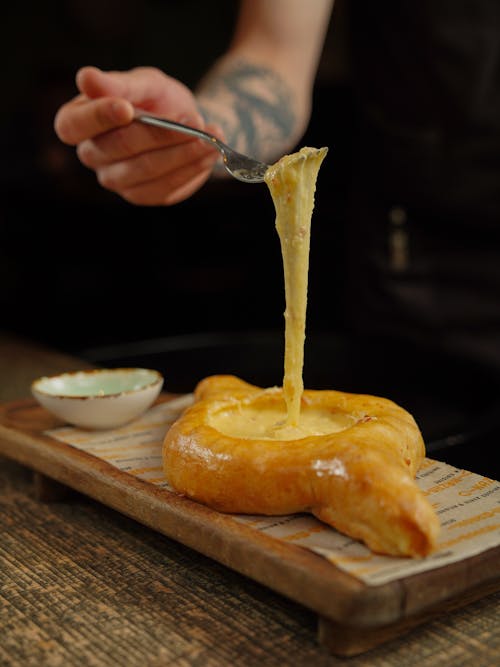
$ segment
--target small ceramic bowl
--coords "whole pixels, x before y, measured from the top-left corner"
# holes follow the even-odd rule
[[[65,373],[54,376],[37,378],[31,385],[32,394],[40,404],[56,416],[66,422],[76,426],[92,429],[104,429],[115,428],[131,421],[146,411],[159,395],[163,385],[163,377],[158,371],[140,368],[118,368],[116,369],[96,369]]]

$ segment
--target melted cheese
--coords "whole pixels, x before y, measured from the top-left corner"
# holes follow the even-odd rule
[[[298,439],[310,436],[319,436],[340,431],[350,427],[357,421],[355,416],[341,411],[337,411],[326,408],[311,408],[302,410],[299,423],[295,425],[287,425],[287,412],[284,405],[274,405],[244,404],[240,402],[209,414],[208,424],[219,432],[231,437],[247,439],[260,439],[285,441]]]
[[[301,398],[303,391],[303,370],[309,259],[311,221],[314,204],[314,196],[318,172],[328,148],[317,149],[305,147],[298,152],[284,157],[268,169],[265,176],[265,181],[271,193],[276,212],[276,226],[280,240],[283,262],[286,306],[285,313],[285,351],[283,389],[287,410],[285,425],[292,428],[299,428]]]

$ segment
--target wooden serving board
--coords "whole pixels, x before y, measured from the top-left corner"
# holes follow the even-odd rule
[[[0,453],[30,468],[37,473],[37,482],[47,498],[62,485],[72,488],[182,543],[259,582],[316,612],[319,619],[318,640],[337,655],[346,656],[358,654],[404,633],[416,625],[500,589],[500,547],[496,547],[475,556],[438,568],[378,586],[368,586],[310,551],[290,543],[273,538],[220,513],[126,473],[104,461],[43,433],[62,424],[32,399],[24,399],[0,404]],[[165,394],[160,397],[160,402],[174,398]]]

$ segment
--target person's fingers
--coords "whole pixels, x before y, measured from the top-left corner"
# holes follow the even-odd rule
[[[104,97],[94,100],[87,100],[83,98],[79,98],[64,105],[57,112],[54,122],[54,128],[59,138],[66,144],[75,145],[90,137],[94,137],[117,127],[127,125],[133,120],[134,110],[131,104],[125,99],[110,97]]]
[[[200,142],[191,140],[180,145],[145,152],[127,159],[103,166],[97,169],[99,183],[106,188],[118,192],[122,192],[128,189],[140,186],[144,183],[173,175],[177,179],[179,172],[183,169],[192,167],[202,161],[206,164],[213,165],[217,157],[211,149]]]
[[[202,186],[207,180],[211,173],[213,165],[207,171],[203,171],[179,187],[171,191],[165,195],[161,203],[161,204],[166,206],[173,205],[183,201],[189,197],[195,192],[202,187]]]
[[[125,71],[104,71],[92,66],[86,66],[77,71],[76,80],[78,88],[82,94],[91,99],[107,96],[120,97],[128,100],[134,104],[143,104],[151,101],[160,96],[167,82],[171,85],[176,85],[175,80],[153,67],[140,67]]]
[[[102,186],[117,193],[130,202],[141,205],[160,205],[176,203],[193,194],[208,178],[219,154],[210,144],[179,133],[133,122],[135,109],[141,108],[161,116],[208,131],[224,141],[223,133],[218,126],[206,125],[192,93],[185,85],[155,68],[138,68],[125,72],[105,72],[94,67],[83,67],[77,74],[77,85],[81,94],[61,107],[54,120],[56,133],[63,142],[76,146],[81,162],[95,171]]]
[[[128,100],[134,107],[162,115],[167,118],[199,128],[203,127],[204,123],[202,116],[198,112],[192,92],[181,82],[154,67],[139,67],[126,71],[103,71],[93,66],[87,66],[80,69],[75,77],[79,89],[87,98],[96,99],[102,97],[120,97]]]
[[[76,75],[76,84],[81,93],[86,97],[92,99],[109,96],[118,97],[129,99],[130,93],[130,73],[124,72],[105,72],[93,66],[86,66],[79,69]]]
[[[82,142],[77,146],[77,154],[82,163],[91,168],[96,168],[119,161],[126,160],[135,155],[164,147],[193,143],[193,137],[177,132],[142,124],[138,122],[124,128],[118,128]],[[211,151],[217,150],[206,143],[205,148]],[[200,146],[200,152],[202,143],[195,140]]]
[[[125,72],[104,72],[95,67],[87,66],[77,71],[76,82],[81,94],[78,97],[63,105],[56,114],[54,125],[56,133],[64,143],[75,145],[86,139],[97,136],[111,129],[129,124],[133,120],[135,104],[142,106],[145,100],[165,97],[170,95],[162,91],[167,87],[173,94],[181,95],[186,98],[186,104],[193,106],[190,97],[190,93],[183,85],[154,68],[138,68]],[[191,119],[194,123],[199,122],[198,114],[194,113]]]
[[[213,165],[213,159],[211,155],[167,174],[154,179],[126,189],[120,193],[123,198],[129,202],[138,205],[168,205],[180,202],[188,197],[201,187],[210,176]]]

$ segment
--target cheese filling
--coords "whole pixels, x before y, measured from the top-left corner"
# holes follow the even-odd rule
[[[227,406],[210,414],[208,424],[219,432],[231,437],[249,439],[260,439],[285,441],[303,438],[310,436],[319,436],[340,431],[350,427],[357,421],[355,416],[347,413],[326,408],[308,408],[301,411],[300,419],[297,425],[291,425],[287,423],[287,412],[284,405],[274,405],[244,404],[240,402],[234,405]]]

